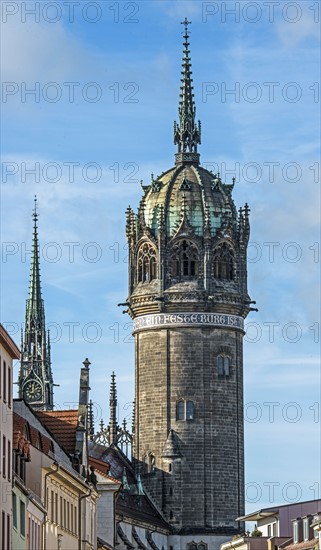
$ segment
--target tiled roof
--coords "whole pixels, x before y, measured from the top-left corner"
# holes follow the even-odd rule
[[[35,411],[35,413],[43,425],[50,431],[67,453],[73,453],[75,450],[76,436],[76,432],[78,417],[78,410],[59,410],[55,411]]]
[[[15,412],[13,412],[13,441],[12,445],[15,450],[21,449],[22,444],[24,439],[25,444],[30,443],[34,447],[36,447],[44,453],[48,455],[52,445],[54,445],[51,439],[42,434],[34,427],[29,424],[27,420],[19,415]],[[26,432],[28,433],[28,437],[26,437]]]

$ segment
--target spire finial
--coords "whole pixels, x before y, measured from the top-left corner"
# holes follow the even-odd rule
[[[192,23],[186,19],[180,23],[184,25],[184,34],[182,68],[181,88],[179,106],[178,110],[179,116],[179,124],[174,123],[174,143],[178,145],[178,151],[176,155],[176,164],[181,164],[187,162],[195,164],[199,164],[199,155],[197,152],[197,144],[201,144],[201,127],[200,122],[196,125],[195,120],[196,110],[193,90],[190,52],[189,47],[189,36],[188,25]]]
[[[188,25],[191,24],[191,21],[187,21],[189,20],[185,17],[184,21],[181,22],[181,24],[183,24],[185,28],[184,27],[185,35],[185,36],[188,35]]]
[[[114,371],[111,376],[110,395],[110,417],[109,426],[110,440],[110,444],[116,444],[117,440],[117,396],[116,377]]]

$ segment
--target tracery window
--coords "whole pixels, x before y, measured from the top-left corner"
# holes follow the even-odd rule
[[[227,356],[223,355],[219,355],[217,358],[217,367],[218,375],[221,376],[229,376],[230,374],[230,358]]]
[[[188,400],[188,401],[183,400],[179,400],[176,405],[176,420],[193,420],[194,418],[194,405],[193,401]]]
[[[157,268],[156,251],[154,247],[149,243],[144,243],[140,248],[138,253],[137,266],[137,278],[138,282],[149,282],[157,278]]]
[[[223,243],[217,247],[214,252],[214,278],[218,279],[233,280],[234,278],[234,270],[235,262],[234,253],[232,249],[225,243]]]
[[[199,261],[199,257],[197,249],[195,245],[191,242],[187,240],[182,240],[177,243],[173,248],[171,256],[171,270],[173,278],[190,278],[198,276]]]

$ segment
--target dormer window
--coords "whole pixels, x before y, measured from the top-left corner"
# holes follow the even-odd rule
[[[302,542],[302,520],[303,519],[299,518],[294,521],[293,522],[293,541],[295,544],[301,542]]]
[[[311,516],[307,516],[307,517],[303,519],[303,540],[306,541],[310,540],[310,538],[312,538],[311,520]]]

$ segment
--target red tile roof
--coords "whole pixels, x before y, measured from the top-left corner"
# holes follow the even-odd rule
[[[25,418],[20,416],[15,412],[13,412],[13,441],[12,445],[14,450],[20,450],[21,453],[25,445],[25,452],[30,445],[37,448],[47,455],[53,444],[52,440],[46,436],[40,433],[35,427],[31,426]]]
[[[35,413],[43,425],[50,431],[67,453],[73,453],[75,450],[76,436],[76,432],[78,417],[78,410],[59,410],[55,411],[35,411]]]

